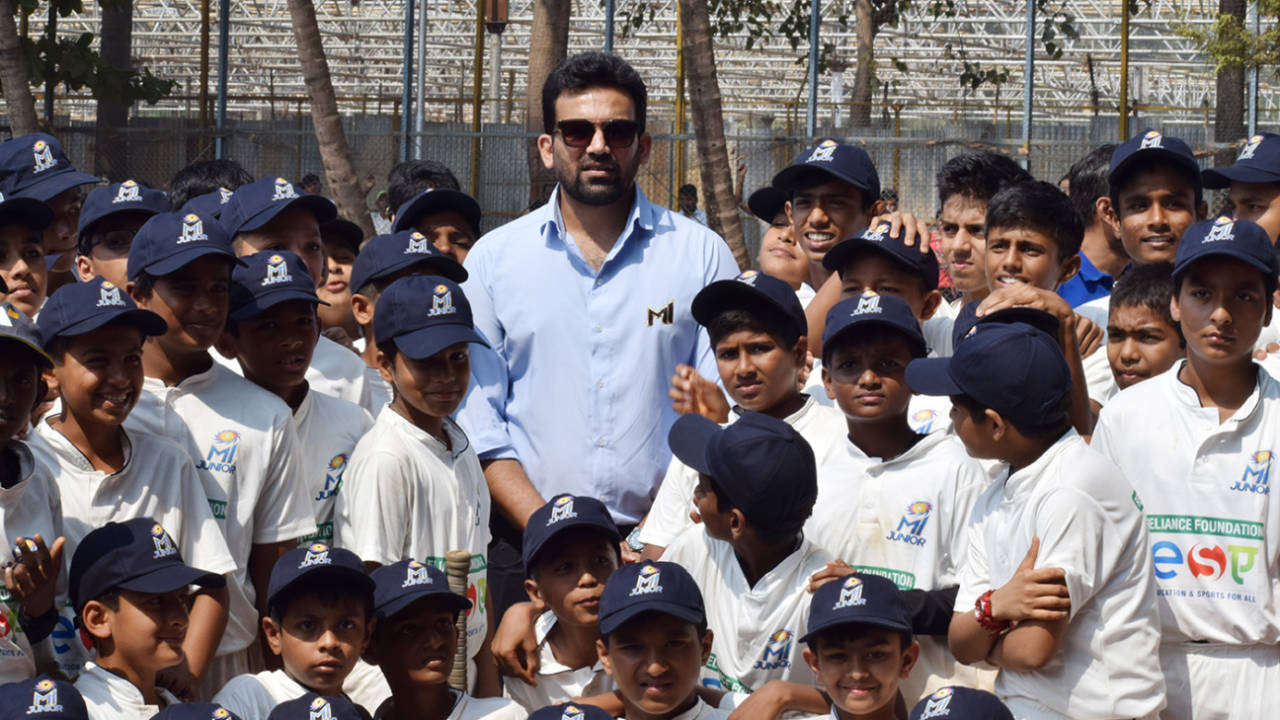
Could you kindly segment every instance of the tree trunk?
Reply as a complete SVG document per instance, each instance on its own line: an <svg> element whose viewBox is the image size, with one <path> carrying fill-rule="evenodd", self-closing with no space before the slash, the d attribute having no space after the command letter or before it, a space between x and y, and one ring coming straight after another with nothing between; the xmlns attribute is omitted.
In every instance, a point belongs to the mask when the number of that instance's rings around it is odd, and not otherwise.
<svg viewBox="0 0 1280 720"><path fill-rule="evenodd" d="M542 89L548 76L567 57L571 0L535 0L528 59L526 103L526 128L528 132L540 134L545 131L541 101ZM527 161L529 172L529 204L545 202L555 185L554 174L543 166L535 140L530 139L527 148Z"/></svg>
<svg viewBox="0 0 1280 720"><path fill-rule="evenodd" d="M119 130L127 127L129 106L124 102L123 88L115 88L97 102L97 119L95 133L94 173L115 182L129 179L127 135L122 135ZM131 66L132 0L117 0L102 7L100 56L107 64L114 68L127 71Z"/></svg>
<svg viewBox="0 0 1280 720"><path fill-rule="evenodd" d="M855 0L855 14L857 45L856 50L856 66L852 96L851 125L856 128L871 127L872 76L874 67L874 43L875 29L870 0Z"/></svg>
<svg viewBox="0 0 1280 720"><path fill-rule="evenodd" d="M368 207L355 170L351 152L338 112L336 99L312 0L287 0L303 75L310 98L313 122L328 185L342 215L360 226L366 237L373 236L373 228Z"/></svg>
<svg viewBox="0 0 1280 720"><path fill-rule="evenodd" d="M1244 136L1244 84L1245 70L1243 66L1224 68L1219 71L1216 78L1216 102L1214 114L1214 141L1221 143L1235 142ZM1246 4L1245 0L1219 0L1219 13L1234 16L1243 24L1245 17ZM1234 147L1216 151L1214 165L1219 167L1232 164L1236 153Z"/></svg>
<svg viewBox="0 0 1280 720"><path fill-rule="evenodd" d="M30 88L15 19L16 10L13 0L0 0L0 80L9 118L12 135L16 137L38 131L33 97Z"/></svg>
<svg viewBox="0 0 1280 720"><path fill-rule="evenodd" d="M708 221L712 229L720 233L728 244L740 268L745 269L750 266L734 191L725 138L720 91L717 79L708 0L679 0L679 10L683 31L684 67L687 75L686 84L693 123Z"/></svg>

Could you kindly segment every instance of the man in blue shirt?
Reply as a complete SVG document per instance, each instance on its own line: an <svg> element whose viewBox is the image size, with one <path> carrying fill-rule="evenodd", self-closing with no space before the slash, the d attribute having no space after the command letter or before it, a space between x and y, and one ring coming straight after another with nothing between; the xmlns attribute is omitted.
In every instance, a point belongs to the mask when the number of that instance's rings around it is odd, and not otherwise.
<svg viewBox="0 0 1280 720"><path fill-rule="evenodd" d="M1113 224L1114 215L1109 194L1108 176L1111 157L1116 146L1108 143L1098 147L1073 165L1066 176L1070 184L1070 200L1084 222L1085 234L1080 252L1081 269L1069 280L1059 286L1058 292L1073 308L1095 299L1109 295L1115 279L1131 262Z"/></svg>
<svg viewBox="0 0 1280 720"><path fill-rule="evenodd" d="M689 312L694 294L713 281L735 277L739 270L725 242L706 227L650 202L635 184L635 175L648 158L652 141L644 128L646 89L638 74L623 59L590 51L567 59L547 78L542 98L545 133L537 139L542 160L559 182L547 204L483 237L465 260L470 279L462 286L472 303L475 325L493 348L472 353L473 382L458 418L483 462L493 502L495 546L490 553L489 582L499 609L524 595L518 548L527 517L548 499L562 492L601 499L624 532L643 518L671 457L665 436L676 417L668 397L670 378L679 363L694 365L706 377L717 376L709 341ZM496 576L516 575L508 589Z"/></svg>

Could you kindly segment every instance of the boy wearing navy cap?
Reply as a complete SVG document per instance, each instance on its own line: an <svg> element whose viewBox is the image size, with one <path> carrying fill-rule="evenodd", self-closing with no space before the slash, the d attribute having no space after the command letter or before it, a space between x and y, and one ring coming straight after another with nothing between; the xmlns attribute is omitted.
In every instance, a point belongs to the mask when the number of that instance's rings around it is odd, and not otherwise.
<svg viewBox="0 0 1280 720"><path fill-rule="evenodd" d="M893 582L883 577L867 574L849 574L826 583L812 594L806 634L799 639L806 644L803 657L830 699L830 715L833 720L864 718L871 720L894 720L899 696L899 683L910 676L921 650L913 638L905 600Z"/></svg>
<svg viewBox="0 0 1280 720"><path fill-rule="evenodd" d="M479 460L464 431L449 417L462 401L470 379L469 344L485 344L473 325L470 305L458 284L439 276L416 276L397 279L379 297L374 327L382 379L394 386L394 398L353 452L335 508L335 544L355 551L371 568L414 557L442 568L446 553L460 548L472 554L467 593L477 601L468 616L467 635L468 678L479 697L498 694L496 667L488 650L489 604L487 585L490 497Z"/></svg>
<svg viewBox="0 0 1280 720"><path fill-rule="evenodd" d="M75 265L79 281L86 282L99 274L120 288L127 284L127 260L134 236L145 221L156 214L169 211L169 200L163 192L142 185L131 179L93 189L87 196L79 216Z"/></svg>
<svg viewBox="0 0 1280 720"><path fill-rule="evenodd" d="M1190 148L1183 140L1148 129L1120 144L1113 153L1108 177L1110 197L1114 213L1112 220L1130 258L1137 264L1174 260L1180 237L1190 225L1206 216L1207 206L1203 197L1203 182L1198 162Z"/></svg>
<svg viewBox="0 0 1280 720"><path fill-rule="evenodd" d="M949 359L917 359L908 366L906 380L915 391L953 396L952 425L971 456L1003 460L1010 470L982 493L972 513L967 551L959 566L960 586L949 631L949 646L957 659L967 664L985 660L1000 668L994 688L1018 718L1138 718L1152 716L1164 706L1165 685L1158 658L1159 631L1154 583L1146 567L1150 544L1140 498L1113 463L1089 447L1070 426L1067 410L1071 380L1066 361L1054 338L1025 323L978 323Z"/></svg>
<svg viewBox="0 0 1280 720"><path fill-rule="evenodd" d="M814 297L815 289L810 283L809 266L807 256L797 243L796 236L785 210L789 195L771 185L756 190L748 199L747 204L753 215L767 225L761 237L758 264L761 272L774 276L788 283L796 293L803 307Z"/></svg>
<svg viewBox="0 0 1280 720"><path fill-rule="evenodd" d="M374 583L355 554L320 542L292 550L280 557L272 571L267 596L268 614L262 620L263 633L272 652L281 657L283 669L241 675L231 680L213 698L245 720L265 720L275 706L311 692L329 696L342 695L343 684L368 645L372 629Z"/></svg>
<svg viewBox="0 0 1280 720"><path fill-rule="evenodd" d="M186 205L196 197L216 192L225 192L227 200L234 190L255 180L236 160L224 159L216 159L194 162L177 171L168 184L171 203L174 210L187 211ZM200 210L193 208L191 211L204 215Z"/></svg>
<svg viewBox="0 0 1280 720"><path fill-rule="evenodd" d="M11 304L30 318L35 318L47 295L48 270L44 255L44 241L41 234L53 221L53 212L39 200L10 194L0 194L0 288L0 299Z"/></svg>
<svg viewBox="0 0 1280 720"><path fill-rule="evenodd" d="M96 649L96 661L86 662L76 683L88 709L91 720L148 720L162 707L180 702L177 697L155 683L158 673L184 662L183 646L188 627L188 586L221 587L226 583L224 577L185 564L171 536L154 519L142 517L120 523L110 522L88 534L72 556L69 587L79 626Z"/></svg>
<svg viewBox="0 0 1280 720"><path fill-rule="evenodd" d="M622 717L628 720L710 720L727 717L728 712L710 707L698 694L700 669L711 659L713 634L709 628L701 592L687 570L673 562L644 562L625 565L612 574L600 600L598 653L605 669L613 678L625 709Z"/></svg>
<svg viewBox="0 0 1280 720"><path fill-rule="evenodd" d="M597 660L596 643L598 637L598 603L609 576L619 567L619 532L604 504L597 499L561 494L533 512L524 532L523 559L526 572L525 588L536 609L542 610L534 629L537 654L536 686L514 678L505 683L504 693L529 711L576 698L588 698L612 691L614 685Z"/></svg>
<svg viewBox="0 0 1280 720"><path fill-rule="evenodd" d="M211 511L204 488L187 450L168 438L123 427L143 388L143 342L166 332L164 321L153 312L139 309L120 287L98 276L87 282L67 284L53 294L41 314L41 342L51 358L61 403L59 413L37 423L29 443L36 458L52 471L62 498L68 553L73 553L83 538L105 522L151 517L169 530L194 564L216 574L232 573L236 566ZM184 644L185 666L165 671L160 682L179 694L194 692L226 624L228 597L225 587L205 589L193 597L189 630ZM58 661L64 666L82 662L78 643L64 643ZM75 613L68 607L68 622Z"/></svg>
<svg viewBox="0 0 1280 720"><path fill-rule="evenodd" d="M319 333L317 305L323 305L300 258L290 251L266 251L241 258L244 264L233 269L227 327L218 344L221 351L236 358L245 378L282 399L292 410L300 448L306 449L297 457L299 470L314 503L317 533L298 539L298 546L333 541L333 510L348 460L358 441L374 423L368 412L354 403L312 391L305 377Z"/></svg>
<svg viewBox="0 0 1280 720"><path fill-rule="evenodd" d="M267 716L268 720L368 720L368 713L345 698L336 696L325 697L314 693L309 693L303 696L280 704Z"/></svg>
<svg viewBox="0 0 1280 720"><path fill-rule="evenodd" d="M1268 693L1244 692L1244 687L1275 687L1280 675L1273 648L1280 629L1274 613L1276 565L1280 560L1280 509L1269 502L1269 473L1275 458L1274 439L1280 430L1280 386L1270 371L1253 363L1250 350L1273 311L1270 299L1276 287L1277 260L1267 232L1258 224L1224 217L1195 224L1182 237L1173 271L1175 298L1170 307L1186 341L1186 357L1167 372L1120 393L1103 409L1093 440L1094 447L1119 465L1143 499L1152 537L1151 558L1163 636L1159 654L1168 679L1170 717L1238 717L1275 712Z"/></svg>
<svg viewBox="0 0 1280 720"><path fill-rule="evenodd" d="M151 720L243 720L220 705L213 703L183 703L181 704L168 706L155 715Z"/></svg>
<svg viewBox="0 0 1280 720"><path fill-rule="evenodd" d="M236 567L229 584L230 602L228 624L217 654L204 677L203 696L208 697L232 677L251 671L249 649L258 633L258 616L265 609L263 592L274 561L300 538L315 532L315 514L297 459L297 437L289 407L275 396L214 362L208 350L223 332L228 313L227 295L232 267L238 264L222 225L195 213L161 213L148 220L136 235L129 256L129 293L139 307L157 312L168 326L168 332L143 345L143 392L125 424L129 429L173 438L185 447L197 470Z"/></svg>
<svg viewBox="0 0 1280 720"><path fill-rule="evenodd" d="M530 715L530 720L612 720L614 716L601 708L597 706L582 704L566 703L558 705L547 706Z"/></svg>
<svg viewBox="0 0 1280 720"><path fill-rule="evenodd" d="M966 687L946 687L938 690L928 697L921 699L911 710L908 720L927 720L931 718L947 718L951 720L1014 720L1014 716L999 698L990 692Z"/></svg>
<svg viewBox="0 0 1280 720"><path fill-rule="evenodd" d="M396 210L391 233L415 230L427 238L433 246L443 254L459 263L463 262L480 234L481 208L471 196L458 190L443 188L429 188L419 193Z"/></svg>
<svg viewBox="0 0 1280 720"><path fill-rule="evenodd" d="M32 133L0 143L0 190L5 196L16 195L34 199L46 205L52 215L52 220L44 229L42 243L44 252L51 257L49 270L62 276L69 270L76 247L76 232L81 205L80 186L99 183L99 178L77 171L66 155L57 139L44 133Z"/></svg>
<svg viewBox="0 0 1280 720"><path fill-rule="evenodd" d="M40 675L0 686L0 720L17 720L21 718L37 717L43 720L88 720L89 716L82 697L71 682L60 679L56 680L46 675Z"/></svg>
<svg viewBox="0 0 1280 720"><path fill-rule="evenodd" d="M339 217L321 227L321 234L324 242L327 267L326 281L317 289L318 296L328 304L318 310L323 329L338 328L350 341L361 336L359 325L355 322L351 308L351 294L353 289L350 285L352 267L364 240L363 230L352 221Z"/></svg>
<svg viewBox="0 0 1280 720"><path fill-rule="evenodd" d="M1211 189L1229 188L1229 202L1234 219L1255 222L1266 230L1273 245L1280 239L1280 134L1262 133L1251 137L1244 144L1233 165L1227 167L1204 170L1202 174L1204 187Z"/></svg>
<svg viewBox="0 0 1280 720"><path fill-rule="evenodd" d="M392 695L376 709L375 719L413 718L425 720L525 720L526 710L507 698L477 698L450 688L448 682L458 644L457 616L474 608L470 600L451 591L445 574L433 565L410 560L402 560L373 570L372 577L376 585L374 607L377 623L367 656L382 670Z"/></svg>

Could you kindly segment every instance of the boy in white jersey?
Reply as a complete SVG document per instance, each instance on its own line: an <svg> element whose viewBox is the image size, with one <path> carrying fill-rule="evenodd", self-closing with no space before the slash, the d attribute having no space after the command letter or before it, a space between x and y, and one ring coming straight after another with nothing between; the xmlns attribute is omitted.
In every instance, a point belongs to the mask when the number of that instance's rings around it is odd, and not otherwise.
<svg viewBox="0 0 1280 720"><path fill-rule="evenodd" d="M1067 414L1071 379L1067 364L1055 339L1026 323L978 323L949 359L917 359L908 366L907 381L914 390L953 397L953 426L971 456L1003 459L1011 468L981 495L973 512L966 555L960 564L960 586L949 631L949 645L956 659L968 664L984 660L1000 668L994 688L1018 718L1116 719L1153 717L1164 706L1165 686L1157 655L1159 635L1154 586L1145 562L1150 545L1138 496L1111 461L1089 448L1071 428Z"/></svg>
<svg viewBox="0 0 1280 720"><path fill-rule="evenodd" d="M230 680L213 699L245 720L265 720L275 706L311 692L329 696L342 695L343 683L367 647L373 626L372 619L374 582L365 571L360 559L349 551L318 543L292 550L281 557L273 569L267 596L268 615L262 619L263 632L271 651L282 659L282 669L242 675Z"/></svg>
<svg viewBox="0 0 1280 720"><path fill-rule="evenodd" d="M145 376L142 395L126 422L127 429L169 437L181 443L192 458L237 569L227 585L231 597L228 623L217 654L205 675L202 695L209 697L230 678L252 670L249 649L257 637L259 612L265 609L263 594L274 562L301 537L315 532L315 516L307 487L298 471L296 430L287 405L273 395L214 362L208 350L222 332L228 313L227 290L235 260L227 237L219 222L196 214L161 213L148 220L135 236L129 258L129 294L140 307L157 312L166 323L169 331L144 345L142 361Z"/></svg>
<svg viewBox="0 0 1280 720"><path fill-rule="evenodd" d="M716 281L699 292L692 302L692 315L707 331L714 350L723 390L708 381L706 393L681 393L678 378L673 380L672 396L677 410L702 414L719 422L732 421L745 412L760 412L789 422L819 453L838 441L843 432L840 416L813 396L798 391L799 371L805 366L807 349L805 313L796 295L786 281L749 269L733 280ZM693 523L690 514L695 511L692 499L698 472L674 457L643 525L635 531L633 541L643 545L643 556L651 559L660 557L664 548ZM736 406L731 410L723 399L726 391Z"/></svg>
<svg viewBox="0 0 1280 720"><path fill-rule="evenodd" d="M486 577L490 498L479 460L466 435L449 416L461 402L470 379L469 343L485 344L473 324L470 306L458 284L439 276L413 276L394 281L379 297L375 326L382 378L394 386L395 397L354 450L335 509L335 544L355 551L371 569L403 559L418 559L442 568L446 552L460 549L472 553L467 595L477 599L468 614L467 632L468 680L474 679L477 697L499 694L497 671L488 648L489 606Z"/></svg>
<svg viewBox="0 0 1280 720"><path fill-rule="evenodd" d="M143 385L143 342L166 332L165 322L153 312L138 309L123 289L99 276L89 281L62 285L46 303L41 315L41 340L54 365L52 371L61 399L59 414L38 422L31 445L36 457L54 473L61 494L69 553L93 528L138 517L151 517L169 530L196 566L217 574L232 573L236 567L209 506L205 489L186 450L168 438L124 429L123 425L138 399ZM165 670L160 683L180 696L194 693L219 642L227 620L229 598L225 587L205 589L193 595L189 628L184 645L185 665ZM59 661L64 667L84 662L79 643L65 643ZM74 609L66 608L67 621L74 619Z"/></svg>
<svg viewBox="0 0 1280 720"><path fill-rule="evenodd" d="M673 454L700 474L694 497L703 524L687 529L667 547L662 559L685 566L702 590L710 624L718 633L702 672L704 686L730 691L719 707L751 702L741 713L751 717L772 717L784 710L825 712L826 704L812 687L814 676L800 660L796 639L806 626L809 605L808 580L833 557L804 538L801 529L811 513L817 492L815 459L812 450L800 434L783 420L748 411L736 422L723 428L698 414L679 417L668 435ZM790 692L745 698L771 680L791 680Z"/></svg>
<svg viewBox="0 0 1280 720"><path fill-rule="evenodd" d="M375 719L413 718L417 720L524 720L528 715L525 709L511 700L502 698L477 698L451 688L448 683L458 645L457 616L473 607L471 601L451 591L445 574L435 566L410 560L403 560L380 568L371 573L375 584L374 610L377 623L367 654L382 672L391 690L391 696L376 709Z"/></svg>
<svg viewBox="0 0 1280 720"><path fill-rule="evenodd" d="M847 438L818 461L818 498L805 530L806 537L859 572L888 577L906 594L914 633L919 637L920 659L910 677L902 680L903 695L908 704L946 683L989 684L993 678L957 666L945 642L958 583L957 574L967 543L966 528L973 505L986 486L989 475L951 432L917 434L908 422L911 393L904 376L910 360L925 356L925 341L911 307L900 297L870 293L841 301L828 313L823 348L822 380L846 418Z"/></svg>
<svg viewBox="0 0 1280 720"><path fill-rule="evenodd" d="M315 307L320 303L310 276L298 255L288 251L267 251L243 257L244 265L234 268L231 278L229 320L218 346L236 358L245 378L282 399L292 410L301 451L297 463L315 505L317 533L297 540L300 548L315 542L331 543L333 535L333 510L352 451L374 421L367 411L354 403L311 390L305 375L320 331Z"/></svg>
<svg viewBox="0 0 1280 720"><path fill-rule="evenodd" d="M1144 502L1152 541L1149 572L1154 573L1162 632L1160 655L1169 684L1169 718L1233 718L1274 713L1276 688L1280 686L1280 619L1276 612L1275 579L1280 571L1280 504L1270 503L1269 482L1280 425L1280 383L1250 359L1256 338L1273 313L1270 299L1276 287L1277 261L1266 231L1252 222L1222 218L1192 225L1182 237L1173 271L1176 293L1171 308L1186 340L1186 359L1165 373L1122 392L1104 408L1092 441L1095 448L1119 464Z"/></svg>
<svg viewBox="0 0 1280 720"><path fill-rule="evenodd" d="M619 549L620 535L606 507L598 499L564 494L555 497L532 514L525 528L522 548L527 577L524 585L533 604L542 611L534 626L538 657L536 686L512 677L504 685L504 692L528 711L578 698L590 698L612 691L614 685L599 663L596 650L599 599L609 576L620 564Z"/></svg>
<svg viewBox="0 0 1280 720"><path fill-rule="evenodd" d="M1117 391L1163 374L1185 356L1185 343L1179 325L1173 319L1170 308L1173 295L1172 264L1161 262L1134 266L1115 282L1110 297L1107 331L1107 350L1110 367Z"/></svg>

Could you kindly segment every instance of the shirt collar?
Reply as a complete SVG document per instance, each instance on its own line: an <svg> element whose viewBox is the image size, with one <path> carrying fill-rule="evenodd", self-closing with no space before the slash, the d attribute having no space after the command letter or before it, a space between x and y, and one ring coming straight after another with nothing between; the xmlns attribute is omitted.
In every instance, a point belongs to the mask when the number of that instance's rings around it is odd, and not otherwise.
<svg viewBox="0 0 1280 720"><path fill-rule="evenodd" d="M1080 260L1080 265L1078 273L1082 280L1090 282L1096 282L1100 280L1111 280L1112 276L1099 270L1089 259L1083 252L1078 253Z"/></svg>
<svg viewBox="0 0 1280 720"><path fill-rule="evenodd" d="M606 261L614 257L633 235L636 227L651 233L656 226L658 209L649 201L637 184L633 186L635 194L628 217L618 241L611 250ZM556 185L546 205L539 211L548 211L540 226L543 236L549 240L559 240L563 243L567 235L559 201L562 186Z"/></svg>
<svg viewBox="0 0 1280 720"><path fill-rule="evenodd" d="M98 666L91 661L87 661L81 674L81 678L89 677L105 686L111 699L116 702L127 701L135 708L156 707L147 703L140 690L126 679ZM163 708L181 702L171 692L157 685L156 691L161 701L158 707Z"/></svg>
<svg viewBox="0 0 1280 720"><path fill-rule="evenodd" d="M397 424L406 435L420 442L437 455L455 460L463 454L470 445L467 437L450 417L443 417L442 428L450 440L450 447L446 448L444 443L440 439L414 424L394 409L388 406L383 413L379 415L380 420L383 414L388 415L388 421Z"/></svg>

